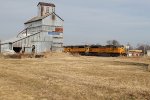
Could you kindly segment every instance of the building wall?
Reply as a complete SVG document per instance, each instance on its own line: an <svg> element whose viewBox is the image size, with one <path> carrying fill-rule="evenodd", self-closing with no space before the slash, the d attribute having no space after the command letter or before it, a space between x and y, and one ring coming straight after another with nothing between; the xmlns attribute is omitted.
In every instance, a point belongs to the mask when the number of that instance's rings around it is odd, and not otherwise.
<svg viewBox="0 0 150 100"><path fill-rule="evenodd" d="M36 41L41 42L48 41L48 38L50 39L50 37L48 37L47 38L43 32L39 32L39 33L34 34L21 39L13 43L13 47L33 47L31 46L35 44L34 43L38 42Z"/></svg>
<svg viewBox="0 0 150 100"><path fill-rule="evenodd" d="M63 22L60 18L56 16L55 21L55 26L62 26L63 28Z"/></svg>
<svg viewBox="0 0 150 100"><path fill-rule="evenodd" d="M21 53L22 52L29 53L32 53L32 49L34 45L35 47L35 53L40 54L38 53L53 51L62 51L63 49L63 33L50 32L46 32L46 31L44 32L40 32L36 34L31 35L33 36L28 36L17 41L12 44L13 47L21 47L22 49ZM7 48L10 46L6 45L1 47L3 48L1 49L5 50L10 48Z"/></svg>
<svg viewBox="0 0 150 100"><path fill-rule="evenodd" d="M34 22L26 24L25 23L25 28L27 28L27 34L30 35L38 32L42 30L42 21L41 20L39 21Z"/></svg>
<svg viewBox="0 0 150 100"><path fill-rule="evenodd" d="M42 24L45 25L55 26L59 26L63 27L63 22L60 18L55 15L51 15L47 17L42 20ZM53 20L52 16L56 16L55 17Z"/></svg>
<svg viewBox="0 0 150 100"><path fill-rule="evenodd" d="M12 44L7 43L5 44L1 44L1 51L2 53L8 50L12 50Z"/></svg>
<svg viewBox="0 0 150 100"><path fill-rule="evenodd" d="M128 55L130 57L138 57L144 55L142 53L136 52L129 52Z"/></svg>
<svg viewBox="0 0 150 100"><path fill-rule="evenodd" d="M62 51L63 49L63 22L59 17L54 14L52 14L51 13L54 12L55 12L55 7L48 6L44 6L40 5L38 7L39 11L38 12L38 17L40 17L41 11L43 15L49 12L51 15L41 20L33 22L26 24L25 23L25 28L27 28L24 33L18 36L19 37L17 41L12 42L12 44L11 46L14 47L22 48L22 51L25 51L25 53L31 53L33 50L33 46L35 46L35 52L38 53L50 51ZM11 44L4 44L6 45L2 45L2 50L10 49L10 45ZM47 8L49 9L48 12L47 12Z"/></svg>
<svg viewBox="0 0 150 100"><path fill-rule="evenodd" d="M55 28L58 27L62 27L63 29L63 22L60 18L55 15L53 16L55 16L55 20L52 20L52 16L54 15L51 15L47 17L40 21L33 22L31 23L25 24L25 26L27 29L27 34L30 35L36 33L40 31L46 31L51 32L55 31Z"/></svg>
<svg viewBox="0 0 150 100"><path fill-rule="evenodd" d="M37 21L30 23L25 24L25 28L30 27L34 27L41 26L42 25L42 21L40 20L38 21Z"/></svg>
<svg viewBox="0 0 150 100"><path fill-rule="evenodd" d="M55 12L55 7L49 6L38 5L38 16L42 16L48 13L52 13Z"/></svg>
<svg viewBox="0 0 150 100"><path fill-rule="evenodd" d="M51 15L47 17L42 20L42 24L45 25L56 26L54 24L54 20L52 20L52 16Z"/></svg>

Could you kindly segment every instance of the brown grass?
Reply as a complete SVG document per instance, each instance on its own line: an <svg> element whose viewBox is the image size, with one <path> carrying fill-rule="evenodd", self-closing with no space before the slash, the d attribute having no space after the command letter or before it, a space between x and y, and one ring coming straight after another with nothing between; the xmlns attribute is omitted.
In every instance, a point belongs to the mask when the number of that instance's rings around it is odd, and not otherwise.
<svg viewBox="0 0 150 100"><path fill-rule="evenodd" d="M47 54L46 58L37 59L33 58L15 59L8 59L0 58L0 100L101 100L105 99L111 100L109 99L116 100L127 100L125 99L133 100L137 99L142 100L150 99L150 72L146 71L145 65L137 65L141 62L138 60L137 64L133 64L130 62L136 63L135 59L129 58L129 60L126 58L113 58L95 57L91 57L71 56L68 54L54 54ZM124 63L129 62L131 63ZM142 58L137 58L140 59ZM144 62L147 63L149 62Z"/></svg>

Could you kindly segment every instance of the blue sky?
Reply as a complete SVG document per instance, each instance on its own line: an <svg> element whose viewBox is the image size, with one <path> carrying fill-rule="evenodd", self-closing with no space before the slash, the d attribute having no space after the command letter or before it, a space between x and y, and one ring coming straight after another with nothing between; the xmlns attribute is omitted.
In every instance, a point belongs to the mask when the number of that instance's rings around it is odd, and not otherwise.
<svg viewBox="0 0 150 100"><path fill-rule="evenodd" d="M56 7L56 13L60 16L65 20L64 25L64 43L67 44L105 44L107 40L117 39L120 43L125 44L130 43L133 45L135 45L139 43L150 43L149 41L150 35L150 15L149 11L150 7L150 0L3 0L0 4L0 31L1 29L0 34L1 34L0 39L3 40L8 39L17 35L24 27L23 23L27 21L29 19L37 15L37 8L36 6L39 1L50 2L51 2L55 3Z"/></svg>

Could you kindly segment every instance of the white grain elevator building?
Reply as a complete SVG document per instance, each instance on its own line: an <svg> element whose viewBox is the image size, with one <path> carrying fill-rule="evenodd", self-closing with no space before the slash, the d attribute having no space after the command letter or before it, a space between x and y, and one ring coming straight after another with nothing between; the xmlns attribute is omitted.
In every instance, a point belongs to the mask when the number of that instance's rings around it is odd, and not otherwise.
<svg viewBox="0 0 150 100"><path fill-rule="evenodd" d="M57 52L61 52L63 49L63 24L64 20L55 13L55 5L51 3L39 2L37 6L38 8L38 12L37 16L31 19L24 23L25 27L25 29L21 32L18 34L16 38L10 40L4 41L1 44L1 52L4 52L8 50L13 50L18 53L20 52L27 53L33 53L31 52L39 53L52 51Z"/></svg>

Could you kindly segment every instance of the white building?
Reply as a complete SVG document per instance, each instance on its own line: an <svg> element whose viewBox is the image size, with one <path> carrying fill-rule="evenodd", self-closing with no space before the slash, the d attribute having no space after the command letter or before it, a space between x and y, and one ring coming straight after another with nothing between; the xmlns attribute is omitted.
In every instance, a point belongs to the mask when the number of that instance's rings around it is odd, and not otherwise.
<svg viewBox="0 0 150 100"><path fill-rule="evenodd" d="M4 52L8 50L13 50L18 53L20 52L27 53L31 53L33 52L38 53L52 51L57 51L61 52L63 49L63 24L64 20L55 13L55 5L51 3L49 3L39 2L38 7L38 15L35 17L31 19L24 23L25 27L25 29L21 32L19 33L15 39L8 40L1 43L1 52Z"/></svg>

